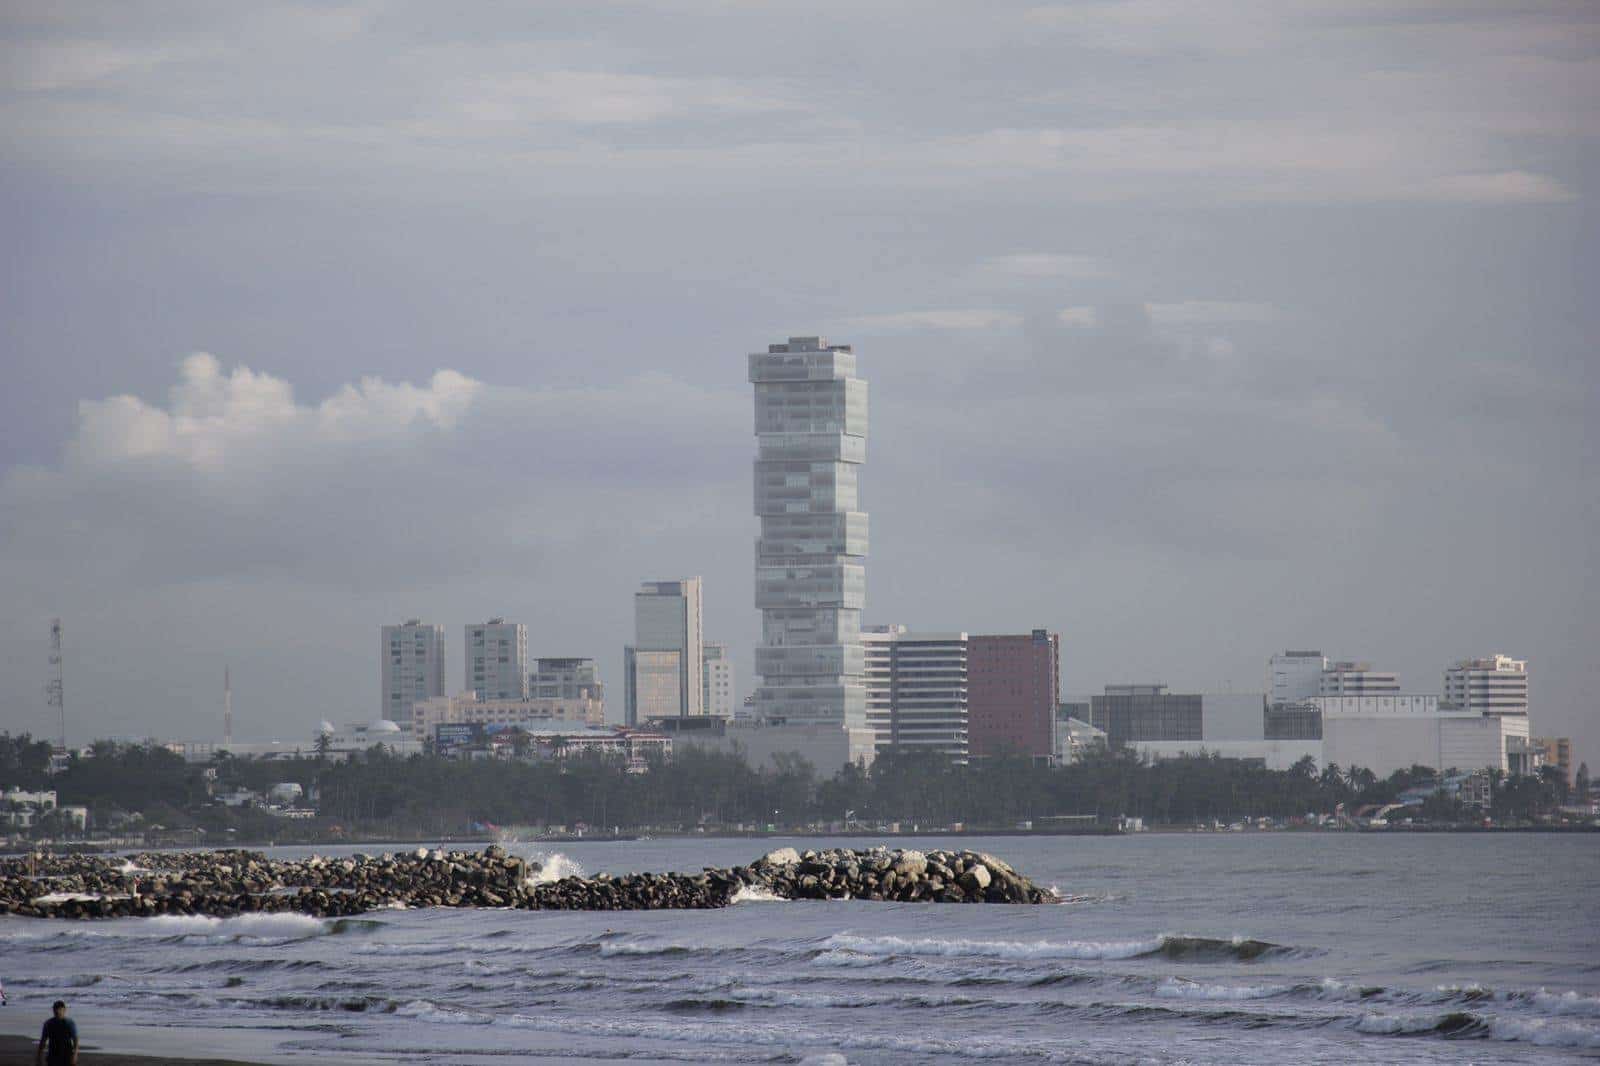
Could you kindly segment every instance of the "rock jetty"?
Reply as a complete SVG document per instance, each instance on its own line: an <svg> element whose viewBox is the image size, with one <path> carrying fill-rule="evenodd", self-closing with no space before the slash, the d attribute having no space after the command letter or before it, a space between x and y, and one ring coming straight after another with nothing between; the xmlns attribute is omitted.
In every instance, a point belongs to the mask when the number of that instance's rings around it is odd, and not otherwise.
<svg viewBox="0 0 1600 1066"><path fill-rule="evenodd" d="M492 907L543 910L697 909L727 906L743 891L785 899L968 903L1049 903L1057 898L990 854L966 851L776 849L746 867L706 868L700 873L645 873L549 878L538 861L520 858L493 844L480 852L420 849L383 855L279 860L248 850L136 854L128 857L78 856L16 856L0 859L0 914L77 919L171 915L230 916L249 913L292 912L339 918L385 907Z"/></svg>

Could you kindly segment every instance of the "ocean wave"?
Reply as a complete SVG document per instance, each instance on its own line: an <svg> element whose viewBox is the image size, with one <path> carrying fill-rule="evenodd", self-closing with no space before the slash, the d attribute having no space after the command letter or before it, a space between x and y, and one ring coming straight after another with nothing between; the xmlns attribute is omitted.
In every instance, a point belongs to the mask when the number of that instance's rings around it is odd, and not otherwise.
<svg viewBox="0 0 1600 1066"><path fill-rule="evenodd" d="M330 934L333 930L333 923L313 916L294 913L277 914L248 914L225 918L202 916L157 916L142 920L132 932L136 936L147 933L165 942L204 945L216 945L234 943L250 946L273 946Z"/></svg>
<svg viewBox="0 0 1600 1066"><path fill-rule="evenodd" d="M1228 939L1165 934L1149 939L1110 941L999 941L952 939L914 939L891 936L869 937L838 933L824 941L824 947L873 957L929 956L992 958L1015 960L1060 959L1091 960L1111 960L1159 957L1192 962L1215 961L1247 961L1271 955L1286 954L1293 950L1279 945L1244 937Z"/></svg>
<svg viewBox="0 0 1600 1066"><path fill-rule="evenodd" d="M1470 1011L1454 1011L1443 1014L1420 1012L1389 1014L1367 1013L1356 1020L1354 1029L1365 1034L1393 1036L1438 1036L1451 1039L1489 1039L1532 1044L1540 1046L1594 1049L1600 1048L1600 1030L1581 1023L1558 1019L1497 1016Z"/></svg>
<svg viewBox="0 0 1600 1066"><path fill-rule="evenodd" d="M527 878L526 883L532 885L552 883L570 877L584 877L584 870L580 864L566 855L556 852L543 853L535 852L528 857L541 864L541 869Z"/></svg>
<svg viewBox="0 0 1600 1066"><path fill-rule="evenodd" d="M1154 993L1157 997L1209 1001L1240 1001L1270 998L1284 995L1293 991L1293 986L1279 985L1247 985L1203 984L1180 978L1173 977L1162 980L1156 987Z"/></svg>

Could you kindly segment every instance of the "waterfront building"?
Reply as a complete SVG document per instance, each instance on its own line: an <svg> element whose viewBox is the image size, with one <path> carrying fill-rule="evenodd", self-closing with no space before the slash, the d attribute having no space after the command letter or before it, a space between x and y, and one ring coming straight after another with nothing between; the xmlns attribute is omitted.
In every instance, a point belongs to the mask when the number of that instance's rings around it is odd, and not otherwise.
<svg viewBox="0 0 1600 1066"><path fill-rule="evenodd" d="M410 721L412 706L419 700L442 697L445 693L444 626L412 619L398 625L385 625L380 627L380 654L381 672L380 717L402 723Z"/></svg>
<svg viewBox="0 0 1600 1066"><path fill-rule="evenodd" d="M1498 653L1485 658L1458 661L1446 670L1444 677L1444 702L1454 709L1492 715L1513 715L1526 717L1529 712L1527 663Z"/></svg>
<svg viewBox="0 0 1600 1066"><path fill-rule="evenodd" d="M1269 705L1298 703L1319 696L1323 674L1328 665L1328 659L1318 650L1288 650L1269 658L1267 684Z"/></svg>
<svg viewBox="0 0 1600 1066"><path fill-rule="evenodd" d="M1164 683L1142 683L1138 684L1107 684L1103 693L1091 697L1090 723L1105 734L1110 747L1120 747L1142 741L1198 741L1202 739L1202 697L1198 694L1171 694Z"/></svg>
<svg viewBox="0 0 1600 1066"><path fill-rule="evenodd" d="M430 699L415 704L409 726L411 735L420 742L434 735L435 729L439 724L460 724L505 725L532 723L573 723L601 726L605 724L603 703L592 698L558 699L479 700L474 692L468 691L455 696Z"/></svg>
<svg viewBox="0 0 1600 1066"><path fill-rule="evenodd" d="M422 753L423 745L410 729L388 719L379 719L373 722L348 723L342 727L337 727L327 720L321 722L312 741L304 747L302 755L311 755L320 752L329 758L341 758L353 754L364 754L377 745L392 755L405 756Z"/></svg>
<svg viewBox="0 0 1600 1066"><path fill-rule="evenodd" d="M1543 765L1553 766L1559 769L1563 778L1570 786L1573 781L1571 759L1571 740L1565 737L1552 737L1550 738L1534 738L1532 743L1541 749Z"/></svg>
<svg viewBox="0 0 1600 1066"><path fill-rule="evenodd" d="M968 676L968 637L966 633L912 633L899 624L865 628L861 635L864 651L867 716L877 753L921 751L937 753L965 763L969 753Z"/></svg>
<svg viewBox="0 0 1600 1066"><path fill-rule="evenodd" d="M632 726L648 718L668 715L697 716L704 713L702 578L695 577L680 580L644 582L635 596L635 641L624 649L625 669L625 721Z"/></svg>
<svg viewBox="0 0 1600 1066"><path fill-rule="evenodd" d="M1337 698L1317 700L1322 719L1324 763L1367 768L1382 778L1413 765L1424 765L1439 771L1491 769L1516 773L1531 771L1527 718L1523 716L1499 716L1454 709L1442 709L1435 696L1389 698Z"/></svg>
<svg viewBox="0 0 1600 1066"><path fill-rule="evenodd" d="M702 705L706 714L726 718L735 717L736 699L734 685L734 667L727 645L719 642L707 642L702 645L703 668L702 683Z"/></svg>
<svg viewBox="0 0 1600 1066"><path fill-rule="evenodd" d="M479 699L518 700L527 698L527 628L522 623L507 623L504 618L493 618L485 623L468 625L465 629L465 646L466 682L478 695Z"/></svg>
<svg viewBox="0 0 1600 1066"><path fill-rule="evenodd" d="M1340 661L1331 664L1323 672L1316 695L1322 697L1365 696L1380 696L1397 695L1401 692L1398 676L1394 672L1374 670L1369 662Z"/></svg>
<svg viewBox="0 0 1600 1066"><path fill-rule="evenodd" d="M529 698L550 699L569 699L590 698L604 702L604 684L599 680L597 663L594 659L582 657L542 657L535 660L535 666L528 680Z"/></svg>
<svg viewBox="0 0 1600 1066"><path fill-rule="evenodd" d="M1025 634L973 635L968 638L968 734L970 754L975 758L1013 754L1044 761L1054 759L1056 748L1055 725L1060 696L1060 636L1041 628Z"/></svg>
<svg viewBox="0 0 1600 1066"><path fill-rule="evenodd" d="M754 387L757 456L754 463L754 510L761 525L756 547L755 604L762 614L762 640L756 651L755 717L770 723L815 723L850 732L852 750L869 759L875 741L867 726L864 652L860 639L867 547L867 516L860 508L857 478L867 450L867 384L856 376L857 359L849 345L831 345L818 337L793 337L748 356L749 379Z"/></svg>
<svg viewBox="0 0 1600 1066"><path fill-rule="evenodd" d="M669 733L680 751L686 746L742 756L753 769L776 769L778 756L797 756L814 766L820 778L830 777L847 763L870 767L875 755L871 735L864 730L851 732L832 722L779 722L757 718L725 720L708 717L700 720L686 719L649 723L652 730Z"/></svg>

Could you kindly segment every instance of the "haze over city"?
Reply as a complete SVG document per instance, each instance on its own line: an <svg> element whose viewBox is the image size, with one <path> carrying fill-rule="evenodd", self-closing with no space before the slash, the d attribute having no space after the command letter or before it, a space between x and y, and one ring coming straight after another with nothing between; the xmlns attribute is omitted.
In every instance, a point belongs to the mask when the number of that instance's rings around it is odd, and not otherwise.
<svg viewBox="0 0 1600 1066"><path fill-rule="evenodd" d="M1436 691L1450 661L1502 651L1529 661L1534 732L1574 737L1574 759L1596 760L1595 434L1600 398L1593 361L1597 14L1588 5L1252 4L1221 14L1155 2L1073 5L827 7L798 13L643 3L578 12L359 5L236 9L91 5L5 12L0 106L10 296L0 307L9 386L0 393L0 727L54 735L44 696L49 619L65 619L69 736L220 734L222 667L231 668L238 735L307 737L320 719L368 718L377 700L376 626L418 616L449 625L451 672L459 678L460 625L500 614L527 623L533 655L594 655L615 685L640 580L703 574L707 633L732 645L742 686L753 685L751 414L744 355L796 334L853 344L872 391L872 434L861 499L873 522L865 617L931 629L1061 632L1065 692L1150 679L1193 690L1258 690L1271 652L1306 646L1398 671L1408 691Z"/></svg>

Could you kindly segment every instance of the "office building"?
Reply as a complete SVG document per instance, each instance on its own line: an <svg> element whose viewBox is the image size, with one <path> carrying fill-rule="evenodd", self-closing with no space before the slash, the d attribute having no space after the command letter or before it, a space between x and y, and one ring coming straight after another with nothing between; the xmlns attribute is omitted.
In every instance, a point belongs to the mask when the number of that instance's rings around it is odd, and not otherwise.
<svg viewBox="0 0 1600 1066"><path fill-rule="evenodd" d="M702 705L706 714L727 718L735 717L736 699L734 688L734 671L732 659L726 644L718 642L707 642L702 645L703 652Z"/></svg>
<svg viewBox="0 0 1600 1066"><path fill-rule="evenodd" d="M552 699L567 699L588 698L604 701L604 684L599 680L597 663L594 659L583 657L541 657L536 659L534 667L529 676L529 698Z"/></svg>
<svg viewBox="0 0 1600 1066"><path fill-rule="evenodd" d="M508 623L502 618L493 618L485 623L468 625L465 629L465 643L466 685L476 692L479 699L518 700L527 698L527 627L520 623Z"/></svg>
<svg viewBox="0 0 1600 1066"><path fill-rule="evenodd" d="M1289 650L1269 658L1267 686L1269 704L1286 704L1303 702L1319 695L1323 674L1329 663L1319 650Z"/></svg>
<svg viewBox="0 0 1600 1066"><path fill-rule="evenodd" d="M1018 755L1038 760L1053 760L1056 750L1055 725L1060 696L1060 636L1040 628L1025 634L1003 635L975 635L968 637L968 737L971 757Z"/></svg>
<svg viewBox="0 0 1600 1066"><path fill-rule="evenodd" d="M635 641L625 648L625 721L631 726L653 717L676 716L682 717L703 715L703 655L702 578L695 577L680 580L644 582L635 596Z"/></svg>
<svg viewBox="0 0 1600 1066"><path fill-rule="evenodd" d="M1109 746L1120 747L1143 741L1198 741L1202 739L1202 697L1198 694L1171 694L1164 683L1106 685L1104 693L1091 697L1090 722L1095 728L1104 732Z"/></svg>
<svg viewBox="0 0 1600 1066"><path fill-rule="evenodd" d="M380 717L403 724L410 720L412 706L419 700L442 697L445 691L444 625L425 624L416 618L397 625L385 625L380 628L381 682Z"/></svg>
<svg viewBox="0 0 1600 1066"><path fill-rule="evenodd" d="M1558 738L1532 738L1532 744L1540 749L1542 765L1557 767L1563 778L1570 786L1573 782L1571 759L1571 738L1560 737Z"/></svg>
<svg viewBox="0 0 1600 1066"><path fill-rule="evenodd" d="M867 718L878 754L920 752L933 752L964 763L969 755L968 684L968 638L966 633L912 633L899 624L866 628L861 635L864 651Z"/></svg>
<svg viewBox="0 0 1600 1066"><path fill-rule="evenodd" d="M749 379L754 388L757 457L754 463L754 509L761 526L756 548L756 606L762 613L762 639L756 653L755 717L770 723L822 723L841 727L855 734L854 749L867 756L874 742L866 723L865 669L860 620L864 604L867 515L859 509L858 472L865 459L867 428L867 384L856 376L857 359L848 345L830 345L819 337L794 337L748 357Z"/></svg>
<svg viewBox="0 0 1600 1066"><path fill-rule="evenodd" d="M1374 670L1369 662L1338 661L1329 665L1323 672L1316 695L1320 697L1371 696L1391 696L1400 694L1400 684L1397 676L1394 672Z"/></svg>
<svg viewBox="0 0 1600 1066"><path fill-rule="evenodd" d="M1454 709L1492 715L1517 715L1526 717L1529 713L1527 662L1496 654L1486 658L1461 660L1446 670L1444 677L1444 702Z"/></svg>
<svg viewBox="0 0 1600 1066"><path fill-rule="evenodd" d="M1206 755L1257 763L1270 769L1285 770L1307 756L1320 763L1321 753L1320 734L1313 726L1318 717L1301 702L1288 702L1269 709L1267 693L1169 693L1165 684L1107 685L1104 694L1090 698L1092 724L1105 732L1109 746L1131 748L1141 756L1157 760ZM1306 719L1293 728L1273 725L1272 710L1302 713Z"/></svg>

